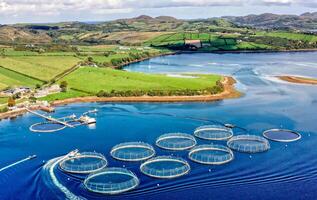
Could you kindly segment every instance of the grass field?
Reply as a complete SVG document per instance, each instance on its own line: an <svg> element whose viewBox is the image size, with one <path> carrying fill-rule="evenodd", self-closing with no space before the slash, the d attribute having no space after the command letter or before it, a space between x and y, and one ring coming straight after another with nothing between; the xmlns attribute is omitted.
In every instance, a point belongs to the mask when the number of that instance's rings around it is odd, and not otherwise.
<svg viewBox="0 0 317 200"><path fill-rule="evenodd" d="M221 35L213 33L170 33L168 34L164 34L150 40L145 43L147 45L161 46L168 45L177 45L182 46L184 43L184 39L187 40L199 40L203 43L208 44L211 46L203 49L204 50L208 51L215 50L236 50L240 48L237 45L237 41L236 39L238 35L233 34L227 35Z"/></svg>
<svg viewBox="0 0 317 200"><path fill-rule="evenodd" d="M269 49L273 49L274 47L267 45L263 44L259 44L251 42L242 42L238 44L237 47L238 49L245 50L264 49L262 50Z"/></svg>
<svg viewBox="0 0 317 200"><path fill-rule="evenodd" d="M152 39L148 40L145 44L150 45L150 44L155 45L160 45L178 43L183 43L184 39L187 40L200 40L203 42L208 42L210 41L214 43L220 43L224 45L227 43L232 43L237 36L238 35L231 34L225 35L221 35L214 33L191 33L186 32L182 33L170 33L161 35Z"/></svg>
<svg viewBox="0 0 317 200"><path fill-rule="evenodd" d="M142 54L147 51L151 55L157 55L166 51L159 49L139 47L121 48L119 46L111 45L98 45L96 46L78 46L78 52L61 52L63 51L49 52L40 54L36 52L28 51L17 51L10 47L5 47L5 55L0 57L0 66L2 71L0 71L0 90L8 87L21 86L34 86L38 83L48 82L52 80L70 69L81 61L85 61L88 57L92 57L94 62L103 65L112 66L112 59L120 60L121 59L130 57L130 53Z"/></svg>
<svg viewBox="0 0 317 200"><path fill-rule="evenodd" d="M163 75L149 75L141 73L129 72L118 70L111 69L107 68L98 68L82 67L77 70L63 79L68 82L69 87L80 91L84 91L88 94L72 91L62 94L63 93L48 96L43 99L48 100L52 100L63 99L71 97L85 96L90 93L95 94L102 90L109 92L113 90L118 91L134 91L141 90L145 91L154 90L162 90L167 91L191 89L192 90L201 90L215 86L217 81L221 79L221 76L217 75L197 75L197 78L189 79L191 78L180 78L170 77Z"/></svg>
<svg viewBox="0 0 317 200"><path fill-rule="evenodd" d="M315 35L311 35L298 33L282 32L266 32L260 31L262 32L258 32L255 34L261 36L265 36L278 37L283 38L291 40L298 40L310 42L317 42L317 36Z"/></svg>
<svg viewBox="0 0 317 200"><path fill-rule="evenodd" d="M2 104L6 104L8 102L8 98L6 97L0 97L0 106Z"/></svg>
<svg viewBox="0 0 317 200"><path fill-rule="evenodd" d="M9 56L5 57L0 57L0 66L29 76L43 81L48 81L55 77L55 76L72 67L81 60L77 58L72 56Z"/></svg>
<svg viewBox="0 0 317 200"><path fill-rule="evenodd" d="M39 81L23 75L6 69L1 67L0 68L0 90L2 90L10 86L10 87L19 86L29 86L33 87L37 84L41 84L41 82Z"/></svg>
<svg viewBox="0 0 317 200"><path fill-rule="evenodd" d="M80 97L89 96L89 94L87 93L81 92L74 90L70 89L66 92L65 92L54 94L49 95L45 97L39 99L39 100L43 100L51 102L52 101L56 100L60 100L76 97Z"/></svg>

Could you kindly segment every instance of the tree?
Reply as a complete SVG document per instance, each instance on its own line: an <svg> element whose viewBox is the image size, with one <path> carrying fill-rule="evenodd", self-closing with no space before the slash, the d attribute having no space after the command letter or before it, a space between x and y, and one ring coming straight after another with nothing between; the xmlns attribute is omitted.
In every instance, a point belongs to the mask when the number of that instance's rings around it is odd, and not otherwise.
<svg viewBox="0 0 317 200"><path fill-rule="evenodd" d="M37 100L34 96L30 96L32 97L29 97L30 102L35 103L36 103L36 99Z"/></svg>
<svg viewBox="0 0 317 200"><path fill-rule="evenodd" d="M9 97L8 100L8 107L14 107L16 104L15 99L13 97Z"/></svg>
<svg viewBox="0 0 317 200"><path fill-rule="evenodd" d="M93 58L91 57L89 57L87 58L88 62L93 62Z"/></svg>
<svg viewBox="0 0 317 200"><path fill-rule="evenodd" d="M66 92L67 91L68 83L66 81L62 81L60 84L60 87L62 92Z"/></svg>
<svg viewBox="0 0 317 200"><path fill-rule="evenodd" d="M1 51L1 57L5 58L6 54L5 53L5 49L3 47L0 51Z"/></svg>
<svg viewBox="0 0 317 200"><path fill-rule="evenodd" d="M41 85L37 83L36 85L36 89L40 89L41 87Z"/></svg>

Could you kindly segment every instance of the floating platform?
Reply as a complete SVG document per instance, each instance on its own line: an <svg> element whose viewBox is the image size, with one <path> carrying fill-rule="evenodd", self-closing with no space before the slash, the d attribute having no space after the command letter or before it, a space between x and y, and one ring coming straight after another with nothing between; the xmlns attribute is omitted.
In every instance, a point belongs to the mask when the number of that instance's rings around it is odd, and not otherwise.
<svg viewBox="0 0 317 200"><path fill-rule="evenodd" d="M86 189L92 192L104 194L108 194L112 195L114 194L118 194L129 191L135 188L139 185L139 180L137 176L132 172L124 168L107 168L102 170L95 173L89 175L84 181L84 185Z"/></svg>
<svg viewBox="0 0 317 200"><path fill-rule="evenodd" d="M208 145L200 145L194 148L190 151L188 155L189 159L195 162L202 164L215 165L219 165L227 163L233 160L234 159L234 155L232 151L232 150L225 146L221 145L214 144L210 144Z"/></svg>
<svg viewBox="0 0 317 200"><path fill-rule="evenodd" d="M40 133L50 133L60 131L66 128L66 127L73 128L83 125L87 125L94 124L96 123L96 119L88 116L87 115L83 115L79 118L77 118L74 114L72 115L59 118L54 118L50 116L47 116L29 109L25 109L29 112L35 115L47 120L46 122L36 123L29 127L30 131ZM94 113L98 111L93 110L95 111L89 111L85 113Z"/></svg>
<svg viewBox="0 0 317 200"><path fill-rule="evenodd" d="M125 143L122 143L117 145L113 147L110 153L112 157L118 160L125 161L143 161L148 159L154 156L155 155L155 151L153 147L149 144L142 142L129 142Z"/></svg>
<svg viewBox="0 0 317 200"><path fill-rule="evenodd" d="M190 149L194 147L197 143L195 138L191 135L183 133L167 133L157 138L156 143L157 146L163 149L177 151Z"/></svg>

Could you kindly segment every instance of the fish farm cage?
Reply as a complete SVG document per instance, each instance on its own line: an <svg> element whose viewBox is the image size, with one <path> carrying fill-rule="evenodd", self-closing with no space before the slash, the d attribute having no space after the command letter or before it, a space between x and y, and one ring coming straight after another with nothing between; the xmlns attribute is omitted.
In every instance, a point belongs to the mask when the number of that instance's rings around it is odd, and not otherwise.
<svg viewBox="0 0 317 200"><path fill-rule="evenodd" d="M43 122L41 123L36 123L29 127L30 131L38 133L50 133L59 131L65 129L66 127L65 125L55 122Z"/></svg>
<svg viewBox="0 0 317 200"><path fill-rule="evenodd" d="M219 165L227 163L233 160L234 159L234 155L232 151L232 150L227 147L222 145L212 144L207 144L205 145L200 145L195 147L190 151L188 155L189 159L195 162L202 164L215 165Z"/></svg>
<svg viewBox="0 0 317 200"><path fill-rule="evenodd" d="M228 147L236 151L247 153L257 153L266 151L270 149L270 145L268 140L263 137L254 135L239 135L231 138L227 143Z"/></svg>
<svg viewBox="0 0 317 200"><path fill-rule="evenodd" d="M153 158L143 163L140 167L140 171L144 174L151 177L156 178L167 179L176 178L187 174L190 170L190 166L187 161L181 158L174 157L170 156L159 156L154 158Z"/></svg>
<svg viewBox="0 0 317 200"><path fill-rule="evenodd" d="M280 142L293 142L301 139L301 134L295 131L284 129L271 129L263 132L263 136L268 139L273 141Z"/></svg>
<svg viewBox="0 0 317 200"><path fill-rule="evenodd" d="M95 172L105 168L108 164L108 162L104 156L102 154L94 152L85 152L81 153L74 153L76 154L66 156L59 164L60 169L68 173L83 174L87 174Z"/></svg>
<svg viewBox="0 0 317 200"><path fill-rule="evenodd" d="M196 137L201 139L208 140L226 140L230 139L233 135L233 132L231 128L221 125L207 125L205 126L201 126L195 129L194 134Z"/></svg>
<svg viewBox="0 0 317 200"><path fill-rule="evenodd" d="M104 194L117 194L129 191L135 188L139 185L140 182L137 176L132 172L124 168L118 168L112 167L114 168L106 168L97 172L90 174L84 181L84 185L86 189L92 192Z"/></svg>
<svg viewBox="0 0 317 200"><path fill-rule="evenodd" d="M129 142L125 143L122 143L117 145L113 147L110 153L112 157L118 160L125 161L143 161L148 159L154 156L155 155L155 151L153 147L149 144L142 142Z"/></svg>
<svg viewBox="0 0 317 200"><path fill-rule="evenodd" d="M161 136L157 138L156 143L157 146L163 149L170 150L175 150L173 151L181 150L185 150L193 148L197 143L195 138L191 135L183 133L166 133L168 134L161 135Z"/></svg>

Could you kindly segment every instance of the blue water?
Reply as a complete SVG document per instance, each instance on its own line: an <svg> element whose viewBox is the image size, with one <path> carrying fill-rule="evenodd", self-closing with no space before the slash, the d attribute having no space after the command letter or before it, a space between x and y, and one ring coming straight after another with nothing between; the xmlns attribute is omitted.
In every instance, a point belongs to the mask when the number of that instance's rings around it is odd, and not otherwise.
<svg viewBox="0 0 317 200"><path fill-rule="evenodd" d="M244 93L243 98L204 103L98 103L76 104L58 107L54 116L61 117L75 113L79 115L85 111L97 108L100 112L96 115L97 123L95 127L80 126L74 129L68 128L56 133L39 134L30 132L28 126L41 121L38 117L28 114L13 120L0 121L0 168L36 153L37 158L20 164L0 172L0 199L64 199L68 197L78 197L91 199L189 199L317 199L317 151L315 150L317 142L317 86L290 84L275 79L274 75L287 74L317 77L317 53L276 53L274 54L185 54L156 58L129 66L127 70L155 73L180 74L189 73L216 73L234 76L238 81L237 88ZM261 135L264 130L274 128L285 128L295 130L302 134L302 139L293 143L283 143L271 142L271 148L268 152L252 155L235 152L235 159L226 165L216 166L199 165L186 159L189 151L177 152L165 151L155 147L158 155L171 155L183 157L188 161L192 169L188 175L173 180L161 180L148 177L140 173L139 168L140 163L126 163L112 159L109 153L111 148L118 143L134 141L142 141L154 144L157 137L168 132L176 132L193 133L196 127L216 122L234 124L242 128L235 128L234 134L250 134ZM104 196L88 192L81 183L84 177L64 174L56 167L52 170L58 182L52 180L50 171L54 158L64 155L75 148L81 151L96 151L104 154L112 167L126 167L140 178L141 184L137 189L120 195ZM197 139L199 145L209 142Z"/></svg>

